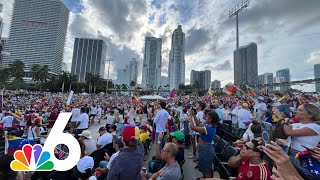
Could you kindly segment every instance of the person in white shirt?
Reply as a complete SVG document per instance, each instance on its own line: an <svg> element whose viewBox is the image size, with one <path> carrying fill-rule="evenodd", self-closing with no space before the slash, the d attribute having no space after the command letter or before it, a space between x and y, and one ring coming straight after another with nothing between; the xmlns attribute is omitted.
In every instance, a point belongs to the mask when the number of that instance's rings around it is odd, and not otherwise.
<svg viewBox="0 0 320 180"><path fill-rule="evenodd" d="M95 103L94 105L90 107L90 114L89 119L90 119L92 124L93 124L97 113L97 109Z"/></svg>
<svg viewBox="0 0 320 180"><path fill-rule="evenodd" d="M97 110L97 116L96 116L98 120L99 125L100 123L100 122L102 114L102 109L100 105Z"/></svg>
<svg viewBox="0 0 320 180"><path fill-rule="evenodd" d="M233 102L230 115L231 115L232 124L236 127L237 127L238 119L238 107L236 102Z"/></svg>
<svg viewBox="0 0 320 180"><path fill-rule="evenodd" d="M71 113L72 113L71 123L70 132L72 135L74 132L75 127L76 129L77 119L80 115L80 108L79 110L78 106L76 106L72 109Z"/></svg>
<svg viewBox="0 0 320 180"><path fill-rule="evenodd" d="M106 145L112 143L113 137L110 133L108 133L105 127L100 127L99 132L100 136L98 140L96 145L97 149L103 148Z"/></svg>
<svg viewBox="0 0 320 180"><path fill-rule="evenodd" d="M263 102L264 100L265 99L261 96L259 96L257 101L255 102L254 111L255 112L257 116L256 116L258 120L263 121L265 121L265 115L267 111L267 105Z"/></svg>
<svg viewBox="0 0 320 180"><path fill-rule="evenodd" d="M85 130L80 134L80 138L84 143L86 148L85 152L86 150L86 155L90 155L91 154L96 150L97 150L96 144L95 142L92 138L90 131L86 130Z"/></svg>
<svg viewBox="0 0 320 180"><path fill-rule="evenodd" d="M81 115L77 118L76 131L75 138L77 139L79 138L79 134L81 134L84 130L88 129L89 125L89 117L87 113L86 112L86 108L84 107L83 106L80 110Z"/></svg>
<svg viewBox="0 0 320 180"><path fill-rule="evenodd" d="M169 113L165 110L166 106L166 103L162 101L161 103L160 101L161 110L158 111L154 119L154 124L155 122L156 128L155 138L157 141L159 134L159 133L166 132L167 132L167 122L169 117ZM165 142L163 139L163 142L160 142L156 141L156 144L161 144L163 147Z"/></svg>
<svg viewBox="0 0 320 180"><path fill-rule="evenodd" d="M247 103L243 103L242 106L242 108L238 110L238 124L239 128L244 129L246 129L245 124L243 123L247 122L252 121L253 117L249 110L248 109L248 105Z"/></svg>
<svg viewBox="0 0 320 180"><path fill-rule="evenodd" d="M204 104L199 102L198 104L197 102L196 110L197 108L197 113L196 117L204 126L206 123L206 119L205 121L203 110L205 109L205 105Z"/></svg>
<svg viewBox="0 0 320 180"><path fill-rule="evenodd" d="M229 104L224 104L224 106L222 110L223 116L223 123L229 124L230 125L232 124L231 117L230 113L231 113L230 109L228 105Z"/></svg>
<svg viewBox="0 0 320 180"><path fill-rule="evenodd" d="M10 114L11 113L7 112L5 113L5 117L3 117L3 118L0 122L0 124L3 123L3 126L6 131L10 131L12 127L12 123L14 119Z"/></svg>
<svg viewBox="0 0 320 180"><path fill-rule="evenodd" d="M106 155L105 157L106 161L101 161L98 168L95 170L98 170L105 174L108 174L108 172L110 169L112 163L114 159L118 156L120 149L121 149L125 146L124 145L121 139L120 139L115 136L113 136L113 147L116 151L116 153L114 153L110 158L109 156L106 152L105 156Z"/></svg>

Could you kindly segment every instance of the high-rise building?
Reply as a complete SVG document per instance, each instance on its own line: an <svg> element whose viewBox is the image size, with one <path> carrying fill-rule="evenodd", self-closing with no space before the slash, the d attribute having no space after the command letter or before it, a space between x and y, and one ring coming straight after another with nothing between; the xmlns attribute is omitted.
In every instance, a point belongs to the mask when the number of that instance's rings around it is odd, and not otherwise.
<svg viewBox="0 0 320 180"><path fill-rule="evenodd" d="M320 64L315 64L314 67L314 75L315 79L320 78ZM320 92L320 82L318 81L317 80L315 84L316 92Z"/></svg>
<svg viewBox="0 0 320 180"><path fill-rule="evenodd" d="M151 87L156 88L160 86L161 76L161 66L162 58L161 54L162 48L162 39L160 38L150 37L146 37L145 42L144 58L143 63L142 85L144 87Z"/></svg>
<svg viewBox="0 0 320 180"><path fill-rule="evenodd" d="M0 15L0 41L2 36L3 20L1 16ZM0 14L2 11L3 5L0 3Z"/></svg>
<svg viewBox="0 0 320 180"><path fill-rule="evenodd" d="M169 66L168 75L170 88L172 86L179 88L180 83L181 84L185 84L185 33L182 32L181 25L178 25L177 29L175 29L172 35L172 41L170 53Z"/></svg>
<svg viewBox="0 0 320 180"><path fill-rule="evenodd" d="M258 73L257 52L257 44L253 42L245 46L240 47L239 50L235 50L234 53L234 83L238 85L253 85L258 83Z"/></svg>
<svg viewBox="0 0 320 180"><path fill-rule="evenodd" d="M125 69L118 69L117 74L117 79L116 84L119 85L125 84L126 85L130 86L130 72L129 67L130 66L126 65Z"/></svg>
<svg viewBox="0 0 320 180"><path fill-rule="evenodd" d="M215 81L211 82L211 88L214 89L220 89L221 87L221 81L217 80L213 80Z"/></svg>
<svg viewBox="0 0 320 180"><path fill-rule="evenodd" d="M50 74L51 73L57 74L61 72L66 34L67 32L69 16L69 11L62 1L58 0L14 0L13 9L11 20L10 31L6 50L11 56L5 55L3 62L4 66L8 66L14 60L22 60L25 65L25 71L28 72L33 64L48 65Z"/></svg>
<svg viewBox="0 0 320 180"><path fill-rule="evenodd" d="M274 81L272 82L277 83L278 83L281 85L277 86L272 87L274 88L274 91L278 91L283 92L287 90L288 88L289 87L285 85L280 84L286 82L286 81L285 77L274 77Z"/></svg>
<svg viewBox="0 0 320 180"><path fill-rule="evenodd" d="M169 78L166 76L161 76L161 86L164 87L168 85L169 85Z"/></svg>
<svg viewBox="0 0 320 180"><path fill-rule="evenodd" d="M73 53L72 65L71 70L71 74L79 76L78 77L78 81L81 82L85 82L86 80L86 73L90 73L94 75L99 75L103 78L104 78L105 68L105 62L107 50L107 46L105 42L103 40L97 39L79 38L75 38Z"/></svg>
<svg viewBox="0 0 320 180"><path fill-rule="evenodd" d="M284 83L285 82L290 82L291 77L290 74L290 69L286 68L287 69L281 69L277 71L276 72L276 77L284 77L285 79Z"/></svg>
<svg viewBox="0 0 320 180"><path fill-rule="evenodd" d="M258 82L259 82L258 84L262 85L269 84L273 84L273 79L274 81L273 74L274 73L265 73L263 74L258 76Z"/></svg>
<svg viewBox="0 0 320 180"><path fill-rule="evenodd" d="M137 62L136 58L132 58L132 60L130 62L130 80L129 80L131 84L131 81L134 81L137 85L138 71L138 60Z"/></svg>
<svg viewBox="0 0 320 180"><path fill-rule="evenodd" d="M190 84L193 85L199 86L199 88L204 89L208 89L211 85L211 71L209 70L202 71L198 71L192 70L190 76Z"/></svg>

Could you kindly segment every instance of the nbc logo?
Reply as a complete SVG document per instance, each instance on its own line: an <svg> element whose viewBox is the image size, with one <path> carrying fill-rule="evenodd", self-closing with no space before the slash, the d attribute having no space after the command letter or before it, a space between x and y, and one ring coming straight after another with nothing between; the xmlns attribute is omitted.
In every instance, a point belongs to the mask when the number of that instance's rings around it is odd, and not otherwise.
<svg viewBox="0 0 320 180"><path fill-rule="evenodd" d="M22 150L23 151L19 150L14 153L14 159L10 165L11 169L15 171L49 171L53 170L62 171L66 171L72 168L76 165L80 158L80 146L78 142L71 134L63 133L63 131L71 116L71 113L60 113L43 147L38 144L34 145L34 146L27 144L23 146ZM57 159L54 155L54 148L59 144L64 144L68 146L69 152L71 152L65 160L61 160Z"/></svg>
<svg viewBox="0 0 320 180"><path fill-rule="evenodd" d="M49 171L53 170L54 165L52 161L48 160L50 159L50 153L46 151L43 151L43 150L42 146L37 144L32 147L31 145L27 144L25 146L24 144L22 151L21 150L15 151L14 156L15 160L11 162L11 169L17 171Z"/></svg>

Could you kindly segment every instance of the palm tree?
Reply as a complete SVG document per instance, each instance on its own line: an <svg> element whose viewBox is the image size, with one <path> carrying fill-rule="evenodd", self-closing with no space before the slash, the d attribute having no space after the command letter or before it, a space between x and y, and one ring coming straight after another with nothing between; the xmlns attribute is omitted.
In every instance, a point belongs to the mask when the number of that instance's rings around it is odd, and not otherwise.
<svg viewBox="0 0 320 180"><path fill-rule="evenodd" d="M122 90L127 90L128 88L126 84L122 84L121 87Z"/></svg>
<svg viewBox="0 0 320 180"><path fill-rule="evenodd" d="M68 75L68 79L70 84L69 89L70 92L71 90L72 84L76 85L78 80L78 76L77 75L73 75L69 73Z"/></svg>
<svg viewBox="0 0 320 180"><path fill-rule="evenodd" d="M130 83L130 86L133 87L136 85L136 82L132 80Z"/></svg>
<svg viewBox="0 0 320 180"><path fill-rule="evenodd" d="M98 74L94 75L93 74L93 78L92 81L93 79L94 93L96 93L96 91L97 85L101 85L102 83L102 79L100 75Z"/></svg>
<svg viewBox="0 0 320 180"><path fill-rule="evenodd" d="M93 80L93 74L91 73L86 73L85 80L87 83L89 87L89 89L88 93L91 93Z"/></svg>
<svg viewBox="0 0 320 180"><path fill-rule="evenodd" d="M40 73L40 80L42 84L43 82L46 83L47 81L48 78L49 80L49 69L48 65L45 65L41 67L40 71L39 75Z"/></svg>
<svg viewBox="0 0 320 180"><path fill-rule="evenodd" d="M9 72L11 71L7 68L3 68L5 69L0 69L0 83L3 84L7 84L5 83L9 80L10 74Z"/></svg>
<svg viewBox="0 0 320 180"><path fill-rule="evenodd" d="M65 86L68 82L68 78L69 80L68 75L69 77L68 72L63 71L60 75L59 78L59 82L63 83L62 84L62 88L61 86L62 94L64 92Z"/></svg>
<svg viewBox="0 0 320 180"><path fill-rule="evenodd" d="M30 72L32 79L34 82L39 81L40 81L40 77L41 77L40 73L41 67L39 64L35 64L31 66Z"/></svg>
<svg viewBox="0 0 320 180"><path fill-rule="evenodd" d="M24 72L25 65L24 64L21 60L15 60L12 62L13 63L9 65L10 73L11 76L14 77L13 83L15 84L17 89L19 88L19 84L23 82Z"/></svg>

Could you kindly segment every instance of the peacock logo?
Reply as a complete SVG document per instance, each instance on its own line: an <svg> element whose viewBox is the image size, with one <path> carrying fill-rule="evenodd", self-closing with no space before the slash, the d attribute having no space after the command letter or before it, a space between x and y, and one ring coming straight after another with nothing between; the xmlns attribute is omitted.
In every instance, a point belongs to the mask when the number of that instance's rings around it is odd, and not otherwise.
<svg viewBox="0 0 320 180"><path fill-rule="evenodd" d="M78 142L71 134L65 133L63 131L71 116L71 112L67 112L65 113L60 113L43 146L37 144L33 146L29 144L24 145L22 149L15 152L14 155L14 159L10 165L11 169L15 171L49 171L53 170L62 171L67 171L74 167L78 162L80 158L81 153L80 146ZM69 153L67 158L63 160L57 159L54 153L55 147L60 144L66 145L71 153Z"/></svg>
<svg viewBox="0 0 320 180"><path fill-rule="evenodd" d="M54 165L52 161L50 161L50 153L47 151L43 151L43 149L41 145L37 144L33 146L29 144L27 144L23 146L22 150L23 151L19 150L14 153L14 159L16 159L12 161L10 165L11 169L15 171L49 171L53 170L54 166Z"/></svg>

